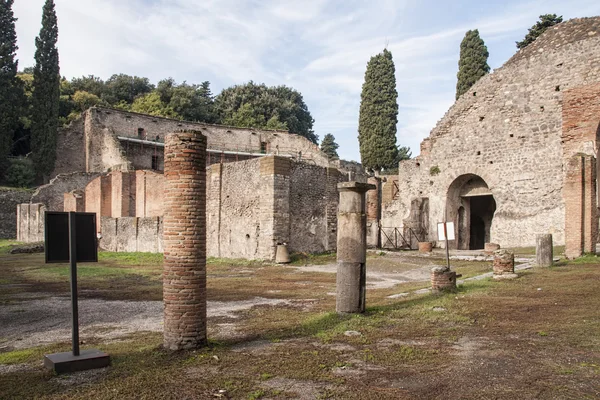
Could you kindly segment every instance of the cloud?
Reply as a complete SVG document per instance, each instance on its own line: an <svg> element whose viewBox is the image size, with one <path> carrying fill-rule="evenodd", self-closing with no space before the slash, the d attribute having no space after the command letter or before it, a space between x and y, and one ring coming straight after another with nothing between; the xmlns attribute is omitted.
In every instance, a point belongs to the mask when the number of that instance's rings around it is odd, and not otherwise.
<svg viewBox="0 0 600 400"><path fill-rule="evenodd" d="M361 89L366 65L370 58L386 47L392 51L395 62L399 105L398 144L410 145L414 155L418 154L419 144L453 103L459 46L465 31L478 28L490 51L490 65L496 69L515 52L514 41L521 39L540 14L554 12L569 17L600 14L600 4L597 0L543 1L492 1L484 4L476 0L466 0L451 7L436 0L411 1L407 0L310 0L290 2L275 0L55 0L59 21L59 46L62 74L68 77L94 74L105 79L116 72L148 77L154 82L167 77L197 83L208 79L217 94L222 88L252 80L273 85L285 84L300 90L316 122L314 131L322 137L332 132L340 146L339 152L342 157L358 160L357 128ZM40 29L41 11L44 0L17 0L14 6L17 22L20 68L33 65L34 40Z"/></svg>

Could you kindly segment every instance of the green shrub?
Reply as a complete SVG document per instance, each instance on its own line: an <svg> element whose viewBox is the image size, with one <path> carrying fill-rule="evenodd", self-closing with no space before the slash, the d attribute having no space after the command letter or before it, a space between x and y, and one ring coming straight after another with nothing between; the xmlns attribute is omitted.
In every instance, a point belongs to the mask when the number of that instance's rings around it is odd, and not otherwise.
<svg viewBox="0 0 600 400"><path fill-rule="evenodd" d="M30 159L19 157L10 160L10 164L5 175L5 181L9 186L25 188L31 187L35 180L35 174L32 161Z"/></svg>

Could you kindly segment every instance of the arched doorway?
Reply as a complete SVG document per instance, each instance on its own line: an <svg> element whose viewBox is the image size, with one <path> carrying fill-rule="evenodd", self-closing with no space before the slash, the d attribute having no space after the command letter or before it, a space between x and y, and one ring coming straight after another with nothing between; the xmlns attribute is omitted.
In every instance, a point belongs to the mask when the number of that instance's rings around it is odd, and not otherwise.
<svg viewBox="0 0 600 400"><path fill-rule="evenodd" d="M491 228L496 207L496 203L492 193L488 187L487 183L480 177L473 174L464 174L455 179L448 189L446 205L446 220L455 222L456 236L457 240L449 245L453 248L468 250L483 249L485 243L491 241Z"/></svg>

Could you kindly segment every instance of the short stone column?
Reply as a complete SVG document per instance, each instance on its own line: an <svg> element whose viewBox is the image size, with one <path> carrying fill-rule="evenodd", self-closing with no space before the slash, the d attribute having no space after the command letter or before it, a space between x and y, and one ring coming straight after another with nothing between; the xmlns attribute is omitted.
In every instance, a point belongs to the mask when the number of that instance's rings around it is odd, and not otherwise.
<svg viewBox="0 0 600 400"><path fill-rule="evenodd" d="M484 254L487 255L493 255L495 251L499 250L500 249L500 245L495 243L485 243L484 248Z"/></svg>
<svg viewBox="0 0 600 400"><path fill-rule="evenodd" d="M206 137L199 132L181 132L165 135L165 195L164 202L165 206L163 234L164 250L163 296L164 304L164 346L172 350L189 349L203 346L207 343L206 326L206 213L205 209L206 193Z"/></svg>
<svg viewBox="0 0 600 400"><path fill-rule="evenodd" d="M433 243L431 242L418 242L418 251L421 253L428 253L432 252L433 247Z"/></svg>
<svg viewBox="0 0 600 400"><path fill-rule="evenodd" d="M336 312L341 313L360 313L365 311L366 283L366 204L365 195L368 190L376 189L376 185L356 182L344 182L337 185L340 196L338 210L337 259L337 270L336 285L337 289L336 300Z"/></svg>
<svg viewBox="0 0 600 400"><path fill-rule="evenodd" d="M493 271L493 275L494 279L507 279L516 278L517 276L514 272L514 253L505 249L494 251Z"/></svg>
<svg viewBox="0 0 600 400"><path fill-rule="evenodd" d="M445 291L452 291L456 290L456 282L457 276L456 272L452 270L445 266L436 266L431 269L431 279L432 291L436 292Z"/></svg>
<svg viewBox="0 0 600 400"><path fill-rule="evenodd" d="M542 267L549 267L553 265L553 241L552 234L540 234L536 236L536 265Z"/></svg>

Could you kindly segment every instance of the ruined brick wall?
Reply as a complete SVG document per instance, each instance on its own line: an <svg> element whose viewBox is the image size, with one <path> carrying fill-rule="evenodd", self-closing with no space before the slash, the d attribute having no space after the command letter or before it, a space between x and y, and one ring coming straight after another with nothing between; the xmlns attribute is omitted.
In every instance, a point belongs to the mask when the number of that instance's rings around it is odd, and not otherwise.
<svg viewBox="0 0 600 400"><path fill-rule="evenodd" d="M207 169L207 255L213 257L263 259L274 260L277 244L287 243L290 251L305 252L321 252L336 249L337 221L336 217L338 200L337 183L347 179L346 175L333 168L324 168L280 157L265 157L236 163L216 164Z"/></svg>
<svg viewBox="0 0 600 400"><path fill-rule="evenodd" d="M118 136L153 141L164 142L165 134L182 130L200 130L207 138L209 149L255 153L267 153L277 155L287 155L323 166L327 166L329 161L326 155L321 152L318 146L301 136L282 131L263 130L188 122L98 107L94 107L83 113L81 120L60 132L59 137L60 145L57 149L57 160L68 160L72 153L77 151L78 162L71 164L62 161L55 172L74 171L93 171L104 172L109 170L152 169L152 155L158 156L158 171L164 168L164 150L147 144L142 146L138 143L119 142ZM211 155L210 163L220 162L221 155ZM234 156L224 156L231 161L241 159ZM84 151L80 150L82 141ZM79 160L80 156L84 161Z"/></svg>
<svg viewBox="0 0 600 400"><path fill-rule="evenodd" d="M146 217L151 217L162 216L164 211L164 175L158 172L143 170L145 171L136 171L136 186L135 201L136 205L135 209L135 213L130 214L131 216Z"/></svg>
<svg viewBox="0 0 600 400"><path fill-rule="evenodd" d="M85 144L84 136L86 114L83 114L68 126L60 129L57 138L57 152L59 156L56 160L55 167L51 177L61 174L69 174L75 172L82 172L86 171Z"/></svg>
<svg viewBox="0 0 600 400"><path fill-rule="evenodd" d="M292 162L290 173L290 190L289 195L290 207L290 233L288 251L317 253L336 249L337 219L333 225L333 218L336 218L338 200L337 183L346 181L347 177L334 168L324 168L303 163Z"/></svg>
<svg viewBox="0 0 600 400"><path fill-rule="evenodd" d="M207 256L212 257L237 258L247 258L254 259L259 258L260 216L261 196L264 189L260 185L260 159L255 159L236 163L216 164L207 169Z"/></svg>
<svg viewBox="0 0 600 400"><path fill-rule="evenodd" d="M47 184L39 187L31 196L30 201L34 203L42 203L46 205L48 211L64 211L64 194L76 190L84 191L89 182L101 175L100 173L92 173L78 172L76 173L62 174L57 176Z"/></svg>
<svg viewBox="0 0 600 400"><path fill-rule="evenodd" d="M17 208L19 204L25 203L29 203L31 196L31 191L20 189L0 188L0 239L15 239L17 236Z"/></svg>
<svg viewBox="0 0 600 400"><path fill-rule="evenodd" d="M471 174L483 179L492 193L497 206L491 226L490 240L505 247L534 245L536 233L552 233L555 244L565 244L565 208L562 193L566 156L563 152L562 135L563 122L561 113L567 90L600 82L600 18L588 18L568 21L550 29L533 43L520 51L503 66L481 79L453 105L422 144L421 155L415 159L401 162L399 172L400 198L384 212L384 222L401 226L411 213L411 203L416 200L429 199L429 240L435 240L436 223L448 218L458 226L456 205L448 201L448 193L453 182Z"/></svg>

